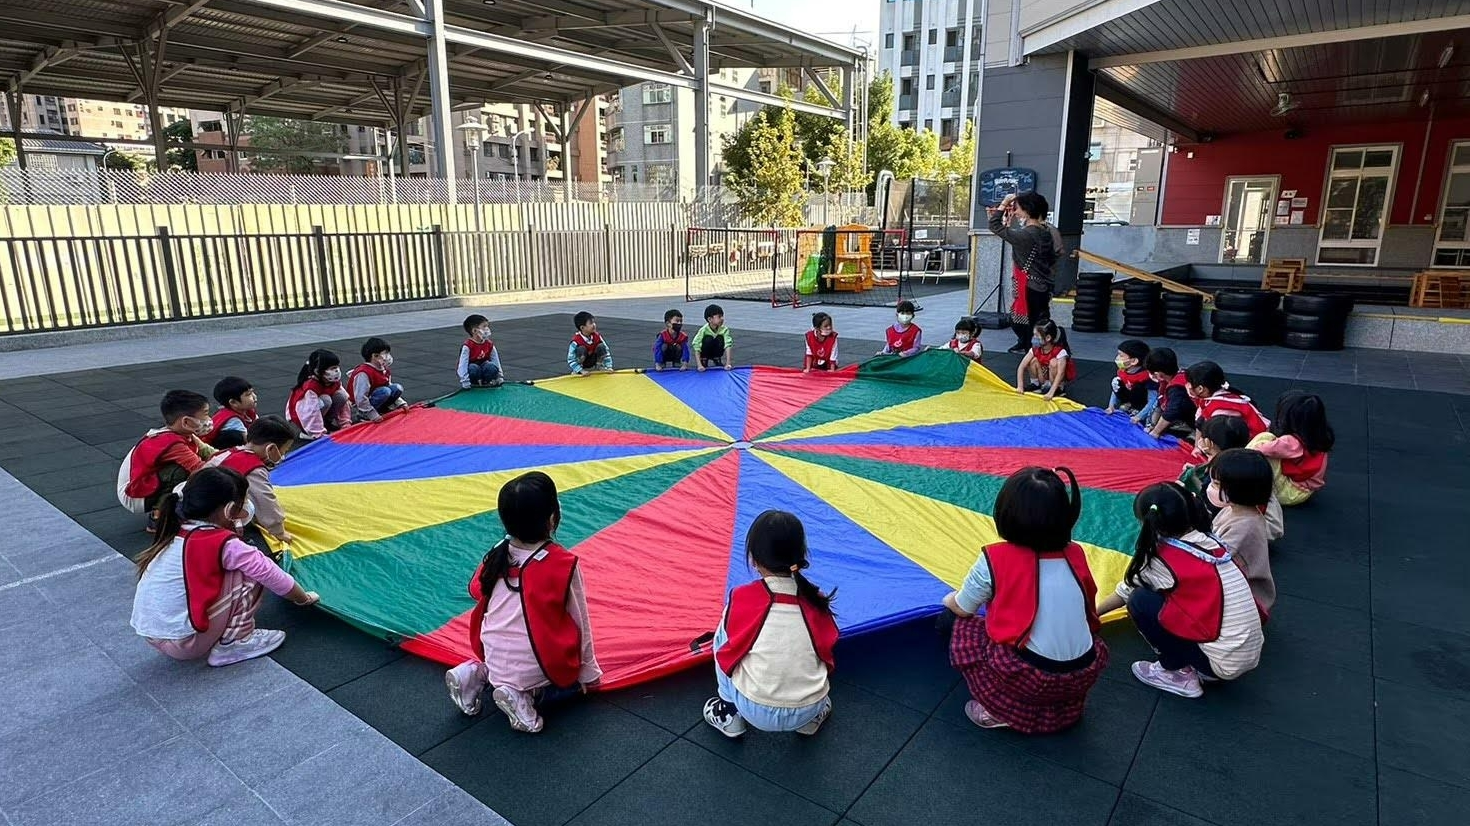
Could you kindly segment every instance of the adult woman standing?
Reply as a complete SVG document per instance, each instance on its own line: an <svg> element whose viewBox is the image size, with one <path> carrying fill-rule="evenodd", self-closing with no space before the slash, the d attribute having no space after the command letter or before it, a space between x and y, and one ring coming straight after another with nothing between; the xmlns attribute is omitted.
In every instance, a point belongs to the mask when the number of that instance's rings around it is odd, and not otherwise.
<svg viewBox="0 0 1470 826"><path fill-rule="evenodd" d="M1049 317L1049 306L1054 283L1054 268L1061 251L1060 234L1044 222L1050 208L1046 200L1040 193L1033 192L1007 195L998 207L987 208L990 230L1012 246L1014 291L1011 326L1017 337L1017 343L1008 350L1013 353L1024 353L1031 348L1033 327ZM1021 226L1013 226L1018 220Z"/></svg>

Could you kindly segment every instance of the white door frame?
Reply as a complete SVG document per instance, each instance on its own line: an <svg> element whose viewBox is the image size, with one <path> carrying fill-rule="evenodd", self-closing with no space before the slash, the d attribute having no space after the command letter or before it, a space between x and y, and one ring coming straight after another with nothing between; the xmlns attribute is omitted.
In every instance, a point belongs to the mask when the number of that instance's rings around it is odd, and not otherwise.
<svg viewBox="0 0 1470 826"><path fill-rule="evenodd" d="M1217 263L1236 263L1222 261L1225 248L1225 240L1228 224L1232 184L1241 181L1270 181L1272 186L1271 195L1267 202L1267 220L1263 231L1265 235L1262 245L1261 260L1260 264L1264 265L1268 257L1268 248L1274 221L1274 213L1275 203L1280 191L1281 175L1236 175L1226 177L1221 214L1221 237L1217 252Z"/></svg>

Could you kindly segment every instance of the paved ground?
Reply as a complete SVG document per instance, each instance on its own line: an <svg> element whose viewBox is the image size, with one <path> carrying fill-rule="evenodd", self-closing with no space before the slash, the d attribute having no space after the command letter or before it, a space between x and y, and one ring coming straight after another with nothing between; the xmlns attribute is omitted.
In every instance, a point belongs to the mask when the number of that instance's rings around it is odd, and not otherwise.
<svg viewBox="0 0 1470 826"><path fill-rule="evenodd" d="M1273 551L1280 597L1260 670L1195 702L1168 697L1134 683L1126 667L1146 649L1129 627L1107 629L1115 657L1078 730L1044 739L976 730L962 716L964 693L930 624L919 622L841 644L833 718L817 739L759 736L728 742L699 722L699 707L714 683L703 671L576 703L555 714L540 737L515 736L498 716L463 719L444 698L439 668L390 649L320 614L269 604L261 621L291 632L274 661L518 826L569 823L859 823L958 822L1104 824L1443 824L1463 822L1470 800L1470 566L1462 550L1470 527L1470 396L1409 390L1435 359L1366 352L1305 355L1235 348L1222 362L1249 394L1269 401L1291 386L1308 386L1328 399L1339 438L1327 490L1288 517L1288 535ZM117 459L155 418L158 394L174 385L206 390L224 373L246 374L261 390L263 409L278 409L311 340L304 329L258 331L254 343L291 345L260 350L210 338L110 344L108 353L73 352L83 370L0 382L0 466L115 549L131 554L147 543L112 497ZM318 326L315 332L348 359L368 330L394 330L395 371L417 398L454 389L449 362L460 338L457 310ZM512 379L560 373L570 305L517 308L523 318L495 323ZM805 313L731 305L741 361L793 363ZM618 357L642 359L650 326L666 302L627 300L594 307ZM68 754L55 781L85 788L86 777L118 775L115 761L70 746L77 729L27 742L27 752ZM1078 400L1098 404L1115 337L1079 337L1074 349L1087 358ZM864 351L858 340L884 323L885 310L835 310L848 358ZM273 771L305 775L316 732L284 726L279 737L298 745L274 758ZM99 622L125 624L126 576L97 576ZM44 639L9 651L3 674L68 656L65 641ZM0 794L0 810L13 822L40 822L47 792L31 798ZM963 307L963 295L930 297L920 321L940 330ZM329 800L285 812L287 818L349 823L368 822L334 812ZM125 771L143 805L163 812L165 788ZM45 710L77 720L105 719L106 705ZM12 605L28 587L0 592L0 620L29 609ZM0 354L0 375L25 374L14 354ZM1014 356L986 359L1000 375L1014 375ZM1205 354L1212 344L1182 346L1185 359ZM145 660L135 644L116 657ZM0 489L7 510L21 493ZM301 686L303 704L321 696ZM168 712L178 694L156 700ZM985 334L993 351L1005 336ZM91 584L86 568L70 576Z"/></svg>

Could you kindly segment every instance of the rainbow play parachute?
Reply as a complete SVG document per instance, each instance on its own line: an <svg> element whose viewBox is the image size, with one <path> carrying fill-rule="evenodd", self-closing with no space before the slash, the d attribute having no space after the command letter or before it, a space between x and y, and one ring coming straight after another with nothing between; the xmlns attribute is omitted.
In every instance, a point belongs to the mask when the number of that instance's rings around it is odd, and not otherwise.
<svg viewBox="0 0 1470 826"><path fill-rule="evenodd" d="M766 367L696 373L619 373L463 392L307 446L273 473L294 536L290 569L305 588L321 593L323 608L360 628L433 660L453 665L470 657L467 583L486 550L503 536L494 507L501 484L526 470L543 469L558 483L564 513L557 539L580 557L605 688L650 680L708 658L690 645L717 625L728 588L754 578L743 553L743 535L759 512L773 507L797 512L807 527L813 581L841 591L835 606L844 634L869 631L935 612L943 595L961 582L982 545L998 540L989 512L1005 476L1024 465L1071 466L1086 490L1076 538L1083 543L1101 590L1113 587L1125 567L1138 528L1130 510L1134 491L1177 475L1186 456L1174 440L1156 441L1121 417L1017 392L987 370L947 352L934 351L906 360L886 356L834 375Z"/></svg>

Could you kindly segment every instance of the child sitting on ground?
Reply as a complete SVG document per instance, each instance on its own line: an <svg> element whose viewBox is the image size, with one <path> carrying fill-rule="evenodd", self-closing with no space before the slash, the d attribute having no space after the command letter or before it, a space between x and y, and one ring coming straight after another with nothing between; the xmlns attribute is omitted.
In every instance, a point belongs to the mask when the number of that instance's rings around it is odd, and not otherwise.
<svg viewBox="0 0 1470 826"><path fill-rule="evenodd" d="M402 398L403 387L392 380L391 369L393 358L390 345L383 338L371 337L362 345L361 352L363 362L349 373L347 386L352 405L352 413L355 421L376 421L393 408L408 406Z"/></svg>
<svg viewBox="0 0 1470 826"><path fill-rule="evenodd" d="M468 587L476 604L470 616L470 643L476 657L446 672L445 680L452 701L466 716L479 714L483 691L491 685L493 702L517 732L536 733L544 727L537 706L596 685L602 673L595 656L583 583L576 556L551 540L562 518L556 488L551 477L538 471L515 477L499 490L497 508L507 535L486 553Z"/></svg>
<svg viewBox="0 0 1470 826"><path fill-rule="evenodd" d="M1241 447L1221 452L1210 464L1211 481L1206 491L1206 498L1219 509L1212 522L1213 533L1232 553L1245 574L1264 624L1269 617L1276 595L1269 557L1269 533L1265 513L1272 494L1272 475L1269 462L1258 452Z"/></svg>
<svg viewBox="0 0 1470 826"><path fill-rule="evenodd" d="M252 516L247 534L269 534L278 544L287 545L293 540L285 528L285 515L274 493L270 477L270 470L281 462L295 440L295 432L286 421L276 416L264 416L252 423L247 433L245 444L222 451L210 459L208 466L234 470L246 479L248 486L247 506ZM252 542L259 542L258 537L250 536Z"/></svg>
<svg viewBox="0 0 1470 826"><path fill-rule="evenodd" d="M341 385L342 376L339 357L331 350L319 349L312 352L298 374L298 379L288 399L286 418L300 430L299 439L313 440L350 425L350 405L347 392Z"/></svg>
<svg viewBox="0 0 1470 826"><path fill-rule="evenodd" d="M1282 505L1293 506L1301 504L1324 486L1329 454L1335 444L1335 435L1327 419L1324 402L1319 396L1294 390L1278 399L1275 421L1267 432L1256 435L1248 445L1269 458L1274 474L1274 490Z"/></svg>
<svg viewBox="0 0 1470 826"><path fill-rule="evenodd" d="M1158 655L1158 660L1133 662L1132 672L1139 681L1163 691L1190 698L1203 696L1202 680L1232 680L1257 667L1264 641L1260 614L1245 575L1226 546L1207 533L1211 526L1196 498L1177 483L1157 483L1138 493L1133 510L1142 525L1133 556L1115 593L1102 600L1097 609L1100 616L1125 606L1137 629Z"/></svg>
<svg viewBox="0 0 1470 826"><path fill-rule="evenodd" d="M683 317L681 311L671 308L664 314L664 329L656 336L653 346L653 358L656 371L661 371L666 367L672 368L676 367L681 371L686 371L691 360L690 340L688 334L683 331Z"/></svg>
<svg viewBox="0 0 1470 826"><path fill-rule="evenodd" d="M729 738L743 736L748 724L762 731L815 735L832 710L829 675L834 666L833 649L840 635L830 605L835 594L825 594L801 573L809 564L804 527L795 514L768 509L757 517L746 535L746 556L761 578L732 590L713 640L718 695L704 703L704 721Z"/></svg>
<svg viewBox="0 0 1470 826"><path fill-rule="evenodd" d="M906 358L915 355L923 350L922 329L914 323L915 307L910 300L901 300L896 306L896 322L885 330L885 347L878 352L879 355L898 355Z"/></svg>
<svg viewBox="0 0 1470 826"><path fill-rule="evenodd" d="M1218 416L1203 423L1197 435L1195 446L1195 454L1204 461L1197 464L1186 464L1179 480L1191 494L1201 498L1202 503L1213 517L1218 509L1205 494L1210 484L1213 460L1223 452L1246 447L1250 440L1248 428L1242 418L1229 416ZM1269 540L1274 541L1284 536L1284 519L1281 505L1273 492L1269 497L1264 513L1267 524Z"/></svg>
<svg viewBox="0 0 1470 826"><path fill-rule="evenodd" d="M951 641L951 661L964 677L972 697L965 707L967 718L982 728L1010 727L1027 734L1056 732L1076 724L1082 716L1086 697L1108 662L1108 647L1098 635L1100 623L1095 607L1097 591L1083 548L1072 540L1072 531L1080 515L1081 496L1072 470L1029 467L1012 474L1002 486L994 506L995 523L1002 542L985 547L958 591L946 596L943 604L957 616ZM984 618L975 616L983 605L987 609Z"/></svg>
<svg viewBox="0 0 1470 826"><path fill-rule="evenodd" d="M725 324L723 309L718 304L709 304L704 311L705 323L692 339L691 346L697 358L696 367L701 372L712 367L722 367L727 370L733 368L733 335L729 327Z"/></svg>
<svg viewBox="0 0 1470 826"><path fill-rule="evenodd" d="M503 372L498 352L491 335L489 320L484 315L472 314L465 319L462 326L469 337L462 345L457 365L457 373L461 388L482 387L499 387L504 383Z"/></svg>
<svg viewBox="0 0 1470 826"><path fill-rule="evenodd" d="M1174 351L1168 348L1151 349L1145 360L1145 368L1157 389L1157 403L1150 418L1145 419L1142 423L1153 437L1162 438L1166 433L1182 438L1193 436L1196 415L1198 410L1189 392L1186 374L1179 369L1177 357Z"/></svg>
<svg viewBox="0 0 1470 826"><path fill-rule="evenodd" d="M161 503L162 514L153 545L136 558L138 580L130 624L156 650L178 661L206 657L209 666L225 666L269 654L284 642L284 631L256 629L254 623L264 587L302 607L316 603L317 594L303 590L292 577L237 536L246 521L247 481L236 472L221 468L204 468L187 480L180 494L171 492Z"/></svg>
<svg viewBox="0 0 1470 826"><path fill-rule="evenodd" d="M568 365L574 375L584 376L596 372L613 372L613 360L608 345L598 332L596 319L590 312L582 311L576 314L573 320L576 331L569 345L567 359Z"/></svg>
<svg viewBox="0 0 1470 826"><path fill-rule="evenodd" d="M809 373L813 370L831 372L839 369L837 334L834 329L832 320L829 314L824 312L817 312L812 315L812 329L805 334L805 351L803 363L803 373Z"/></svg>
<svg viewBox="0 0 1470 826"><path fill-rule="evenodd" d="M1135 424L1148 421L1158 400L1157 387L1145 365L1150 349L1147 343L1133 338L1119 343L1116 359L1117 373L1111 381L1111 395L1105 412L1110 415L1119 410L1127 413Z"/></svg>
<svg viewBox="0 0 1470 826"><path fill-rule="evenodd" d="M1250 398L1232 389L1221 367L1213 361L1202 361L1190 366L1185 372L1188 390L1198 409L1196 427L1205 420L1222 415L1241 417L1246 423L1252 438L1268 430L1270 423L1253 404Z"/></svg>
<svg viewBox="0 0 1470 826"><path fill-rule="evenodd" d="M1032 347L1018 367L1016 388L1021 394L1030 391L1040 392L1048 402L1059 394L1065 394L1067 385L1077 377L1077 367L1070 355L1065 331L1052 320L1048 319L1036 325L1032 340Z"/></svg>
<svg viewBox="0 0 1470 826"><path fill-rule="evenodd" d="M133 501L123 503L135 512L147 512L149 516L148 531L153 531L159 518L158 502L201 467L216 451L201 440L210 434L212 426L207 399L198 393L182 390L172 390L164 394L159 409L166 426L148 432L126 456L122 469L126 471L126 481L119 479L122 497Z"/></svg>
<svg viewBox="0 0 1470 826"><path fill-rule="evenodd" d="M948 343L947 348L966 358L978 363L982 362L983 349L976 325L972 317L965 316L959 319L956 323L954 329L954 335Z"/></svg>
<svg viewBox="0 0 1470 826"><path fill-rule="evenodd" d="M202 439L205 443L217 449L224 449L244 444L248 426L258 418L258 396L250 382L242 378L230 376L219 381L214 387L213 395L220 408L213 416L211 432Z"/></svg>

